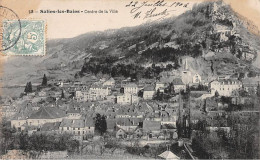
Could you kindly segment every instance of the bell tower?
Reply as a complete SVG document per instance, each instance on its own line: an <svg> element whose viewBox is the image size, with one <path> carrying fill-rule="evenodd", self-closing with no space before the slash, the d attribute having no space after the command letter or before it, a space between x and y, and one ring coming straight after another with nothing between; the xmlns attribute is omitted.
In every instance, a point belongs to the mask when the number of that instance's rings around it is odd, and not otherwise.
<svg viewBox="0 0 260 166"><path fill-rule="evenodd" d="M183 83L186 84L188 84L192 82L191 73L189 70L189 67L188 62L186 57L185 60L184 60L182 65L183 67L181 75Z"/></svg>

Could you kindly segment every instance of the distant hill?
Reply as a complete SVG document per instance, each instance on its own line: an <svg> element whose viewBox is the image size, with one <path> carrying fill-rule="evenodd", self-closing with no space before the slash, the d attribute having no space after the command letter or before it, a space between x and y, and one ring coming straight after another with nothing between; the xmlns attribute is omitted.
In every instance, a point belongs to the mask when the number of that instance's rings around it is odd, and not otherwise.
<svg viewBox="0 0 260 166"><path fill-rule="evenodd" d="M186 12L179 16L156 22L144 24L135 27L123 28L116 30L108 30L101 32L94 32L88 33L69 39L61 39L51 40L47 42L47 55L44 57L12 57L4 64L4 74L1 81L6 85L25 84L29 79L33 82L39 82L45 72L50 78L57 79L79 79L88 73L92 73L96 74L99 72L106 74L115 74L115 69L128 67L130 69L123 76L133 75L137 77L137 72L142 71L144 75L153 76L147 68L153 64L161 64L165 63L170 64L172 69L177 69L182 67L182 57L192 57L195 61L190 61L190 66L204 66L206 70L195 68L192 70L198 70L202 75L211 76L223 74L234 74L242 72L259 72L258 66L259 56L257 56L260 49L260 44L259 31L253 23L232 11L232 9L221 1L201 3L193 6L192 10ZM99 65L99 69L95 69L97 65ZM155 72L162 72L160 70ZM126 71L120 71L121 73Z"/></svg>

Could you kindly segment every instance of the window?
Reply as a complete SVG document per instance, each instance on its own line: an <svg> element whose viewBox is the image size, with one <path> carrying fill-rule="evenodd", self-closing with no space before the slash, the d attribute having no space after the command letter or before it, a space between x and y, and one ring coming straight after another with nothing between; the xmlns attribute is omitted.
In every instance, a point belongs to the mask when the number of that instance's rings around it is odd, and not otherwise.
<svg viewBox="0 0 260 166"><path fill-rule="evenodd" d="M67 127L67 130L69 130L69 127Z"/></svg>
<svg viewBox="0 0 260 166"><path fill-rule="evenodd" d="M89 127L88 127L89 129L91 128Z"/></svg>
<svg viewBox="0 0 260 166"><path fill-rule="evenodd" d="M78 135L80 135L80 131L78 131Z"/></svg>
<svg viewBox="0 0 260 166"><path fill-rule="evenodd" d="M77 129L80 130L80 128Z"/></svg>
<svg viewBox="0 0 260 166"><path fill-rule="evenodd" d="M72 129L75 130L75 127Z"/></svg>

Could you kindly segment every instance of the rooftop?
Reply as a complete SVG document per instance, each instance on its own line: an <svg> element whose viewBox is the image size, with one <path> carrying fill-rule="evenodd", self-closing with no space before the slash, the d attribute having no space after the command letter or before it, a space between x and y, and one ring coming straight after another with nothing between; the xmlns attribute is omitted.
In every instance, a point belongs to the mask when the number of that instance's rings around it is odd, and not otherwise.
<svg viewBox="0 0 260 166"><path fill-rule="evenodd" d="M29 118L30 119L53 119L65 117L65 112L62 111L56 107L40 107L38 111L32 114Z"/></svg>
<svg viewBox="0 0 260 166"><path fill-rule="evenodd" d="M133 83L127 83L129 84L125 84L124 87L137 87L137 84Z"/></svg>
<svg viewBox="0 0 260 166"><path fill-rule="evenodd" d="M93 119L89 118L85 120L83 119L63 119L60 125L60 127L71 127L80 128L89 127L93 127L94 125Z"/></svg>
<svg viewBox="0 0 260 166"><path fill-rule="evenodd" d="M156 121L144 120L143 123L143 130L146 132L152 131L156 131L160 130L161 126L161 122L160 121Z"/></svg>
<svg viewBox="0 0 260 166"><path fill-rule="evenodd" d="M232 83L236 84L240 84L242 82L236 79L220 79L218 80L214 80L220 82L222 84L234 84ZM213 81L212 80L212 82L213 82Z"/></svg>
<svg viewBox="0 0 260 166"><path fill-rule="evenodd" d="M185 85L180 78L176 78L172 81L173 85Z"/></svg>
<svg viewBox="0 0 260 166"><path fill-rule="evenodd" d="M41 127L41 131L51 131L58 130L60 125L60 122L56 122L52 123L46 123Z"/></svg>
<svg viewBox="0 0 260 166"><path fill-rule="evenodd" d="M155 88L152 86L148 86L144 88L144 91L155 91Z"/></svg>

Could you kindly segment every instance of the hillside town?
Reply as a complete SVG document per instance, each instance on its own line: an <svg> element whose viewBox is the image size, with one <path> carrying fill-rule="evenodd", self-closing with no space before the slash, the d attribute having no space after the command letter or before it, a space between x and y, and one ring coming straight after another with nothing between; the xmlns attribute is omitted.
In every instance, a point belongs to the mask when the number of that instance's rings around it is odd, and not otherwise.
<svg viewBox="0 0 260 166"><path fill-rule="evenodd" d="M149 80L131 81L131 79L113 78L111 77L98 79L97 77L91 75L91 82L66 82L61 81L50 84L48 82L48 77L44 74L42 84L34 88L28 83L20 98L15 99L9 98L3 101L2 114L5 120L10 122L11 127L16 129L16 132L26 132L30 135L37 133L46 134L55 133L60 134L65 133L72 134L74 139L82 143L86 142L90 142L97 136L103 135L105 133L110 133L112 137L122 140L126 143L132 140L140 140L144 145L175 141L179 142L185 140L184 142L191 146L191 141L202 125L204 129L209 132L222 131L229 137L235 129L229 118L238 113L242 117L259 116L259 111L258 100L260 93L259 76L251 77L246 76L242 79L228 76L219 76L212 80L208 80L197 73L192 72L186 59L184 59L181 70L174 72L180 74L177 76L170 76L162 77L158 80ZM102 133L97 127L95 119L97 115L105 117L105 125Z"/></svg>
<svg viewBox="0 0 260 166"><path fill-rule="evenodd" d="M82 69L76 72L74 78L57 79L45 71L39 82L28 80L20 97L1 97L1 114L4 124L5 143L2 150L6 158L19 150L34 152L32 156L40 156L37 151L43 153L51 158L49 153L57 151L65 158L83 156L91 159L93 154L101 156L125 157L145 159L252 159L259 158L259 148L260 70L250 66L257 56L257 52L255 48L239 35L238 19L227 13L225 6L220 1L202 9L198 8L193 11L205 13L210 17L212 26L207 32L199 32L202 34L192 34L194 38L194 43L178 40L175 32L168 41L161 38L149 41L129 42L123 46L125 50L134 52L138 58L148 60L140 65L124 61L125 56L116 57L95 57L88 61L85 57ZM104 46L99 51L109 48ZM53 147L48 144L58 144ZM197 39L196 35L202 37ZM191 46L190 50L185 48Z"/></svg>

